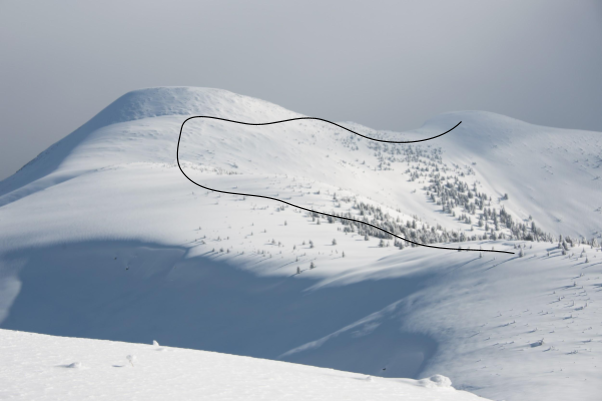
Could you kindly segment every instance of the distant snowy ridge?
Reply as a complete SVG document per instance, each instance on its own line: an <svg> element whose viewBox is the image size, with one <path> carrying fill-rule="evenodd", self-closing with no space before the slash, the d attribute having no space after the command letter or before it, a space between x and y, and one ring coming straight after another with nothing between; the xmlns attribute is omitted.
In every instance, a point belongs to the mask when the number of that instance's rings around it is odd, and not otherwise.
<svg viewBox="0 0 602 401"><path fill-rule="evenodd" d="M455 164L458 168L453 174L472 172L486 194L495 197L494 204L506 194L510 197L498 204L497 209L502 206L516 218L527 219L530 214L540 229L557 237L561 234L589 240L601 234L602 206L597 195L601 189L600 166L601 135L590 132L541 127L492 113L471 111L442 114L427 121L422 128L402 134L370 130L352 123L352 128L378 138L414 139L428 137L446 130L461 120L465 123L447 135L420 145L424 149L443 148L445 162ZM180 87L137 90L122 96L87 123L40 155L18 173L0 183L0 205L9 203L29 194L84 173L117 165L127 165L138 162L174 164L178 125L188 116L207 115L252 122L264 122L303 116L270 103L221 90ZM382 160L369 167L379 174L361 176L361 167L354 160L364 161L385 147L374 146L366 140L351 139L351 146L360 146L360 152L341 154L340 146L350 134L319 123L292 123L283 127L240 128L227 124L205 124L195 121L183 139L184 160L242 174L273 173L310 177L323 183L345 188L359 195L378 196L379 202L395 208L401 203L432 225L440 221L421 205L410 205L398 191L388 196L381 191L392 184L391 178L382 176ZM342 155L329 160L325 148ZM313 159L310 165L296 162L301 157ZM337 159L346 166L338 172ZM445 221L441 226L454 226ZM249 161L247 154L255 155Z"/></svg>

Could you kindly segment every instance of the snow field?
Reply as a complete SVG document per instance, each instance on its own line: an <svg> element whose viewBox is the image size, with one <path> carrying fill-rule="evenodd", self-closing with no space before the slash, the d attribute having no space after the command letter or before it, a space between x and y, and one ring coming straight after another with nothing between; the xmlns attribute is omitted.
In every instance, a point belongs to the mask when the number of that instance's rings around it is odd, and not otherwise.
<svg viewBox="0 0 602 401"><path fill-rule="evenodd" d="M447 378L440 376L418 381L407 379L384 379L359 374L266 360L224 354L159 346L50 336L4 330L0 330L0 348L2 356L0 363L0 394L4 400L72 400L95 399L134 400L196 399L225 400L239 399L252 400L330 400L335 399L358 400L406 400L433 401L437 400L462 401L483 399L466 392L454 390Z"/></svg>

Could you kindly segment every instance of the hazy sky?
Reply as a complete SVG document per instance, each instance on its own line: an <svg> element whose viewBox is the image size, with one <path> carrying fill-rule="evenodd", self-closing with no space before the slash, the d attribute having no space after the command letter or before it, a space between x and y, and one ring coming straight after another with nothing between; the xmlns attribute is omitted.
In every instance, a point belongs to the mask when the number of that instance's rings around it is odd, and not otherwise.
<svg viewBox="0 0 602 401"><path fill-rule="evenodd" d="M355 121L377 129L403 130L419 127L427 118L445 111L476 109L497 112L537 124L602 131L602 1L577 0L463 1L228 1L0 1L0 180L10 175L44 149L77 128L118 97L130 90L151 86L184 85L221 88L271 101L303 114L339 121Z"/></svg>

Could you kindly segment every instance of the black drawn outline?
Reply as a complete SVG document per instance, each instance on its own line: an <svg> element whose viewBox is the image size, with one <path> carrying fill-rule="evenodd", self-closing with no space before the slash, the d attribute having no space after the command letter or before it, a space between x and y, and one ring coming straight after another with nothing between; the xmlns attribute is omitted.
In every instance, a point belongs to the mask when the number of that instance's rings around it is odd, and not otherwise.
<svg viewBox="0 0 602 401"><path fill-rule="evenodd" d="M305 211L364 224L379 230L404 241L420 246L436 249L459 251L492 252L495 253L514 254L513 252L503 251L454 248L437 246L418 243L399 236L372 224L349 218L333 215L326 213L313 210L284 201L280 199L267 196L226 191L210 188L202 185L196 182L186 175L180 164L179 155L179 148L184 125L190 120L199 118L219 120L243 125L258 126L269 125L299 120L317 120L331 124L364 138L375 141L389 143L412 143L421 142L437 138L450 132L459 126L463 122L460 122L450 129L438 135L425 139L409 141L391 141L372 138L361 134L333 122L321 118L311 117L301 117L282 120L264 123L249 123L211 116L191 116L185 120L181 125L177 145L176 156L178 167L184 176L192 183L202 188L216 192L227 194L254 197L269 199L289 205Z"/></svg>

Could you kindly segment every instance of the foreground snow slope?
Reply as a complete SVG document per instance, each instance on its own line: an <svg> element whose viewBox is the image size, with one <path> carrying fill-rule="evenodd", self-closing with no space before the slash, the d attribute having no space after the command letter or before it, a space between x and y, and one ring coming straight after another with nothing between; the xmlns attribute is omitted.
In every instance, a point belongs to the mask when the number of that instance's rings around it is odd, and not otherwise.
<svg viewBox="0 0 602 401"><path fill-rule="evenodd" d="M439 376L418 381L407 379L387 379L333 370L259 359L170 347L49 336L12 331L0 330L0 398L14 400L80 400L90 398L120 400L230 400L234 399L255 400L362 400L475 401L484 399L463 391L458 391L449 385L449 379Z"/></svg>
<svg viewBox="0 0 602 401"><path fill-rule="evenodd" d="M438 373L450 377L457 387L496 400L565 400L577 395L583 400L597 400L601 386L602 332L600 321L602 298L602 252L587 250L589 259L565 256L548 244L536 242L524 258L475 255L457 251L442 256L425 248L398 250L374 248L355 258L317 259L317 267L297 275L288 274L265 276L235 268L224 256L211 258L207 255L187 257L184 249L143 243L98 241L14 253L4 260L5 268L22 264L11 284L18 292L2 327L53 334L143 342L158 341L165 344L288 361L388 377L424 378ZM250 267L286 272L295 269L280 259L269 259ZM340 239L340 247L351 253L357 245ZM314 237L317 250L328 250L328 246ZM246 266L242 254L235 260ZM3 293L5 297L11 288L8 284Z"/></svg>
<svg viewBox="0 0 602 401"><path fill-rule="evenodd" d="M323 219L273 201L216 194L194 186L182 176L175 163L175 146L181 122L190 115L210 115L250 122L264 122L300 116L276 105L216 89L188 88L153 88L126 94L75 132L58 142L0 185L0 327L49 334L135 342L158 340L161 344L295 362L379 376L421 378L439 373L450 377L456 386L496 400L597 399L602 384L597 363L602 357L600 302L602 293L600 239L600 180L595 180L601 161L600 133L538 127L489 112L448 113L434 118L410 134L378 132L350 123L345 125L374 137L420 139L446 130L461 120L462 124L448 135L421 145L378 145L322 123L302 121L280 126L242 127L220 122L193 120L183 133L180 159L187 174L210 188L275 196L308 208L366 220L412 239L457 248L508 250L515 255L416 249L361 226Z"/></svg>

